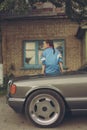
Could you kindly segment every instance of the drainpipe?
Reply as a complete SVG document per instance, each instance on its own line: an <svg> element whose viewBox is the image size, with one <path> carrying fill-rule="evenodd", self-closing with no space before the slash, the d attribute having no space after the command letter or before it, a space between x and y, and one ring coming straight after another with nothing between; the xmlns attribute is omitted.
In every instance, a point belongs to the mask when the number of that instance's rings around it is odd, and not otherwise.
<svg viewBox="0 0 87 130"><path fill-rule="evenodd" d="M85 40L86 52L86 64L87 62L87 29L85 32Z"/></svg>
<svg viewBox="0 0 87 130"><path fill-rule="evenodd" d="M1 30L1 26L0 28L0 87L3 86L3 64L2 51L2 39Z"/></svg>

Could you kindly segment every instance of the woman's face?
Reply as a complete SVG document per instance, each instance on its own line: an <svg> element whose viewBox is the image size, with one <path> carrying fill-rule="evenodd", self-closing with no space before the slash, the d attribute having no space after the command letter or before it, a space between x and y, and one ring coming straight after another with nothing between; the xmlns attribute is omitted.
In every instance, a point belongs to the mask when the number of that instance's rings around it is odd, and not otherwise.
<svg viewBox="0 0 87 130"><path fill-rule="evenodd" d="M45 49L49 47L49 46L48 42L47 44L45 40L43 43L43 48Z"/></svg>

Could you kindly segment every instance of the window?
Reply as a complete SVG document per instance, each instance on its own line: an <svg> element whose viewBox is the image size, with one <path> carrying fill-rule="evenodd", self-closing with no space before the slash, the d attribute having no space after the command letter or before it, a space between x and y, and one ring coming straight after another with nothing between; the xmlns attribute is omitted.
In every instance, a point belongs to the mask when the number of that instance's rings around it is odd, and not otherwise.
<svg viewBox="0 0 87 130"><path fill-rule="evenodd" d="M32 68L36 69L41 68L41 64L40 57L43 50L43 40L35 40L31 41L24 41L23 44L23 60L24 68L27 69L25 68L29 68L34 69ZM64 65L65 63L65 53L64 40L53 40L54 44L54 47L58 49L61 53L63 57Z"/></svg>
<svg viewBox="0 0 87 130"><path fill-rule="evenodd" d="M40 68L41 67L41 63L40 58L42 51L42 47L43 43L42 45L43 41L38 41L40 40L36 41L24 41L24 47L23 45L24 51L24 67L27 68Z"/></svg>
<svg viewBox="0 0 87 130"><path fill-rule="evenodd" d="M53 39L54 47L58 49L62 55L63 59L63 66L65 66L65 41L63 40L54 40Z"/></svg>

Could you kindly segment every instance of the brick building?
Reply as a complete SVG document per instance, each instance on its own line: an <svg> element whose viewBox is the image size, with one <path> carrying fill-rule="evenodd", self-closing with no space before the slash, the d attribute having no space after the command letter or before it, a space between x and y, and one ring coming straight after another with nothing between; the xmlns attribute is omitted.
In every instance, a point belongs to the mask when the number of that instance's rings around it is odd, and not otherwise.
<svg viewBox="0 0 87 130"><path fill-rule="evenodd" d="M52 19L49 18L45 19L17 19L2 22L2 26L1 24L2 30L2 51L3 59L4 73L8 73L9 71L9 69L13 71L14 75L21 75L35 73L39 73L38 71L41 67L39 66L39 62L36 61L36 63L33 61L37 59L34 59L32 60L31 64L28 64L27 66L24 60L27 60L34 55L34 58L35 58L37 52L38 50L39 52L42 50L37 49L36 51L37 46L34 48L35 45L33 44L39 44L39 46L40 46L43 40L46 39L50 39L54 40L54 43L59 44L61 47L62 45L63 51L64 65L69 68L74 69L76 69L80 67L82 58L81 56L82 50L81 52L82 45L80 41L75 36L77 32L78 27L77 23L72 23L70 20L66 19ZM29 45L30 47L31 55L32 56L28 57L29 53L28 55ZM35 66L31 65L34 64L35 64ZM27 59L24 58L26 57ZM31 45L32 43L32 47Z"/></svg>
<svg viewBox="0 0 87 130"><path fill-rule="evenodd" d="M56 16L19 16L21 17L15 16L6 16L5 14L5 17L2 17L1 25L2 41L2 56L3 62L4 74L14 74L15 76L31 74L36 74L41 72L41 66L40 57L42 50L43 52L42 44L43 40L48 39L49 39L53 40L55 47L59 49L62 54L64 63L63 62L64 67L67 67L73 70L75 70L79 68L83 63L83 52L82 47L83 49L83 44L81 44L81 40L76 37L77 31L79 26L77 23L73 22L72 23L69 19L62 15Z"/></svg>
<svg viewBox="0 0 87 130"><path fill-rule="evenodd" d="M82 46L82 64L87 64L87 22L79 27L76 35L78 39L80 39Z"/></svg>

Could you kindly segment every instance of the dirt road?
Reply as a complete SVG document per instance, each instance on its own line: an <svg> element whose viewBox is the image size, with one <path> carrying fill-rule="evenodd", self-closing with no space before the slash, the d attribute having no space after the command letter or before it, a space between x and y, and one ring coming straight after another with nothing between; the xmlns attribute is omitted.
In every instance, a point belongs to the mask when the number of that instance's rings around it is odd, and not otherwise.
<svg viewBox="0 0 87 130"><path fill-rule="evenodd" d="M48 130L48 128L42 129L44 128L38 128L31 124L31 122L28 122L25 117L26 116L24 116L20 114L15 113L8 105L7 103L6 105L6 100L5 96L1 97L0 98L0 130ZM82 116L78 117L74 116L64 120L64 122L59 126L55 128L49 128L49 130L87 130L87 118L86 116L80 117Z"/></svg>

